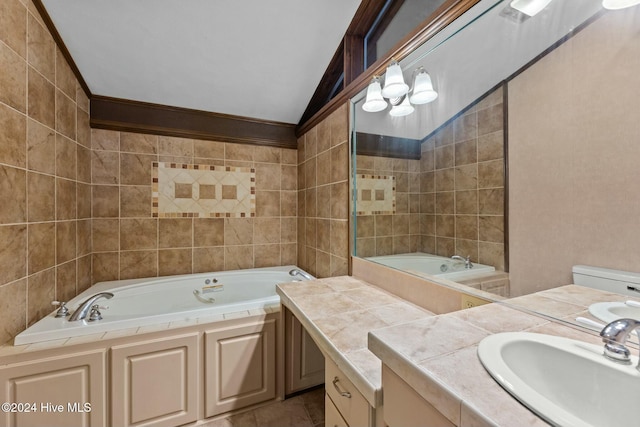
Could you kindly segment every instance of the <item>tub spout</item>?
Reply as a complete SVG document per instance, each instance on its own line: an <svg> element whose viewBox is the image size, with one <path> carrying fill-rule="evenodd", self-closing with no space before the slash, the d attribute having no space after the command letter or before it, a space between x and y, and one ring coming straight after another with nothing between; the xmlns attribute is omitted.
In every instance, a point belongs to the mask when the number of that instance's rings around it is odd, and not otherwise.
<svg viewBox="0 0 640 427"><path fill-rule="evenodd" d="M461 261L465 263L465 267L466 269L470 269L473 268L473 265L470 259L470 255L465 258L461 256L457 255L455 255L451 257L452 260L456 260Z"/></svg>
<svg viewBox="0 0 640 427"><path fill-rule="evenodd" d="M303 277L308 280L312 280L315 278L314 277L307 273L299 269L293 269L289 271L289 274L292 276L298 276L296 275Z"/></svg>
<svg viewBox="0 0 640 427"><path fill-rule="evenodd" d="M109 299L113 297L113 293L107 292L102 292L92 296L83 302L74 312L69 319L69 321L73 321L82 320L86 318L92 306L98 299L103 298Z"/></svg>

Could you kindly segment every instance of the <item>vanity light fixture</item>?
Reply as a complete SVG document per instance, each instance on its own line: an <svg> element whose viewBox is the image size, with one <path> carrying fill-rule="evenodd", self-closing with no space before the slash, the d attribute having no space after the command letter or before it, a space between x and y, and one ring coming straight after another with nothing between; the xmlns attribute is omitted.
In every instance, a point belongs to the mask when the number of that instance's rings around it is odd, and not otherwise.
<svg viewBox="0 0 640 427"><path fill-rule="evenodd" d="M374 76L367 89L366 100L362 107L364 111L371 112L378 112L386 109L387 105L387 101L385 101L382 95L382 91L379 77Z"/></svg>
<svg viewBox="0 0 640 427"><path fill-rule="evenodd" d="M412 104L424 104L434 101L438 96L437 92L434 90L432 80L427 71L421 66L413 72L413 85L411 89L404 81L401 68L398 63L394 60L387 68L385 76L385 84L384 89L381 88L380 77L374 76L367 89L367 93L365 101L362 107L364 111L371 112L378 112L386 109L389 102L392 106L389 114L394 117L401 117L412 113L415 109ZM388 103L385 98L389 99Z"/></svg>
<svg viewBox="0 0 640 427"><path fill-rule="evenodd" d="M534 16L544 9L552 0L514 0L509 4L512 8L530 17Z"/></svg>
<svg viewBox="0 0 640 427"><path fill-rule="evenodd" d="M602 4L605 9L615 10L622 9L634 6L640 4L640 0L603 0Z"/></svg>
<svg viewBox="0 0 640 427"><path fill-rule="evenodd" d="M382 95L387 98L397 98L407 94L409 91L409 86L404 81L402 70L397 61L393 60L388 66L385 75L385 84L382 90Z"/></svg>

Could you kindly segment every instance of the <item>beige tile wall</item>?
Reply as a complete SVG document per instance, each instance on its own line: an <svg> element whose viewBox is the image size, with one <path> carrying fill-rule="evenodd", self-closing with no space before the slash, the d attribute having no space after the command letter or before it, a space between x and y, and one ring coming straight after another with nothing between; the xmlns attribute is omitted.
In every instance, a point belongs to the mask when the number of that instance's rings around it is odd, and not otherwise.
<svg viewBox="0 0 640 427"><path fill-rule="evenodd" d="M326 277L348 274L349 242L349 174L348 111L346 103L326 119L298 139L298 265L318 277Z"/></svg>
<svg viewBox="0 0 640 427"><path fill-rule="evenodd" d="M396 209L395 214L358 215L357 220L357 237L356 244L358 256L362 257L417 252L420 245L420 160L398 159L360 155L357 155L356 162L358 174L364 174L394 176L396 185Z"/></svg>
<svg viewBox="0 0 640 427"><path fill-rule="evenodd" d="M297 206L297 153L295 149L287 149L92 129L93 247L93 282L121 279L296 264L297 250L296 210ZM152 162L169 162L255 168L256 182L256 216L252 218L153 218L152 213Z"/></svg>
<svg viewBox="0 0 640 427"><path fill-rule="evenodd" d="M31 2L15 0L0 0L0 196L2 200L0 209L0 344L5 342L52 310L51 300L67 300L91 285L91 156L88 100Z"/></svg>
<svg viewBox="0 0 640 427"><path fill-rule="evenodd" d="M453 255L470 256L472 260L504 270L504 140L503 123L503 90L498 88L423 143L420 169L421 173L420 227L422 236L420 250L445 256Z"/></svg>

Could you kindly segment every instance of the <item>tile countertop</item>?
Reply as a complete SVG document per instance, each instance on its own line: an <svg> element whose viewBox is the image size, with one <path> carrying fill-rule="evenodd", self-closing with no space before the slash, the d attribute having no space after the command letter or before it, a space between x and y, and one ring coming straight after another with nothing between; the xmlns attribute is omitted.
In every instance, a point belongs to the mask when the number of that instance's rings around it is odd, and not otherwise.
<svg viewBox="0 0 640 427"><path fill-rule="evenodd" d="M522 308L535 309L541 301L539 293L517 298L519 310L502 303L495 303L369 332L369 349L406 382L453 423L461 427L500 426L524 425L529 426L544 426L549 425L516 400L487 373L477 356L478 343L488 335L501 332L526 331L566 337L599 345L602 341L597 335L544 317L523 312ZM610 298L599 291L572 286L565 288L566 294L559 288L541 298L553 297L558 303L553 308L557 310L556 315L565 314L568 321L592 302ZM578 293L581 297L562 308L561 296Z"/></svg>
<svg viewBox="0 0 640 427"><path fill-rule="evenodd" d="M367 332L374 330L422 319L428 319L434 317L433 313L406 301L366 282L350 276L343 276L309 281L280 284L276 287L281 299L281 304L288 308L298 319L326 356L330 357L362 394L371 406L376 407L381 406L381 361L367 349Z"/></svg>

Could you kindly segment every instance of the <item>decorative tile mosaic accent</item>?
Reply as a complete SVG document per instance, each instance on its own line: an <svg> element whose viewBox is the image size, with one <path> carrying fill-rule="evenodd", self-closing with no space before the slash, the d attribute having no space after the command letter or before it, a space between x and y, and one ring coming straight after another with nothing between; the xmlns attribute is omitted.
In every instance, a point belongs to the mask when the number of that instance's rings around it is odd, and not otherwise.
<svg viewBox="0 0 640 427"><path fill-rule="evenodd" d="M153 217L254 217L256 204L255 197L255 169L248 168L221 166L154 162L152 173L153 188L152 211Z"/></svg>
<svg viewBox="0 0 640 427"><path fill-rule="evenodd" d="M395 198L396 189L394 176L368 175L357 175L357 199L356 203L357 209L357 215L391 214L395 214L396 207Z"/></svg>

